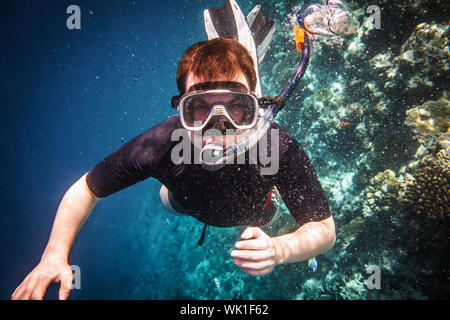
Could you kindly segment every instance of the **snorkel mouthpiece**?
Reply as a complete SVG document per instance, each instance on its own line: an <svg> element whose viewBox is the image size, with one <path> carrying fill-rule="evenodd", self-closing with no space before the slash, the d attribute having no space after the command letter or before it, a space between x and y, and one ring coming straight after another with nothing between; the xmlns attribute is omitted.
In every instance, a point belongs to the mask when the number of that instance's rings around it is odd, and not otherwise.
<svg viewBox="0 0 450 320"><path fill-rule="evenodd" d="M211 143L206 144L200 152L200 160L204 168L211 170L211 171L219 168L219 166L224 164L224 156L223 158L224 152L223 145L218 143L213 142Z"/></svg>
<svg viewBox="0 0 450 320"><path fill-rule="evenodd" d="M200 154L202 161L208 164L214 164L218 163L218 161L222 159L223 153L223 148L222 144L214 143L210 143L206 145L205 145Z"/></svg>

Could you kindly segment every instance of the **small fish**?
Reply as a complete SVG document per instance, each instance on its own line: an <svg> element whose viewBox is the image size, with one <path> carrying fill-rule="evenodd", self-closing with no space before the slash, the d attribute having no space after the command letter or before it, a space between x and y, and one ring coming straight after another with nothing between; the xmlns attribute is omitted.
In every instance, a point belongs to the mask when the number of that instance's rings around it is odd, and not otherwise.
<svg viewBox="0 0 450 320"><path fill-rule="evenodd" d="M340 122L342 126L347 127L345 126L350 126L351 124L351 122L347 121L342 121Z"/></svg>
<svg viewBox="0 0 450 320"><path fill-rule="evenodd" d="M308 262L308 267L314 272L318 271L317 270L317 267L318 265L316 260L314 256L313 258L311 258Z"/></svg>
<svg viewBox="0 0 450 320"><path fill-rule="evenodd" d="M214 279L214 282L217 289L219 292L220 295L221 293L221 285L219 280L216 276Z"/></svg>

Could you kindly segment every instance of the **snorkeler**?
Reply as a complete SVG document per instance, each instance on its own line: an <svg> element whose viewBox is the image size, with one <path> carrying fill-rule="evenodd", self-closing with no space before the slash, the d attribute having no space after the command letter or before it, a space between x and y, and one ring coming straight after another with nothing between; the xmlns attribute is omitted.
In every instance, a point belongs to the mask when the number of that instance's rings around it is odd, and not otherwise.
<svg viewBox="0 0 450 320"><path fill-rule="evenodd" d="M70 249L78 232L91 213L98 200L150 177L158 179L162 184L160 195L165 208L175 213L191 216L204 223L203 236L207 225L220 227L247 226L231 253L235 264L248 274L259 276L269 273L278 264L305 261L330 249L335 242L335 226L330 207L307 153L287 131L264 115L275 113L283 105L283 97L273 100L277 108L264 111L262 105L266 100L259 96L258 61L254 56L262 53L260 45L267 46L268 39L264 36L250 49L238 34L246 26L235 1L230 0L222 8L222 16L232 14L234 23L226 35L213 25L206 23L210 28L207 36L212 39L194 44L185 53L179 63L176 80L180 94L172 99L172 106L177 108L179 114L173 116L136 137L108 156L77 181L65 194L59 206L49 240L40 262L25 279L12 295L12 299L42 299L50 282L60 282L59 299L68 299L72 284L72 272L68 262ZM172 139L172 133L177 130L185 131L191 140L192 149L196 148L208 151L211 146L224 150L243 141L255 130L268 142L266 148L270 151L278 150L278 157L271 160L278 162L278 169L271 174L260 174L266 165L258 157L255 163L249 161L251 148L231 148L246 161L230 164L222 161L181 163L173 161L173 150L179 142ZM277 210L270 210L272 194L279 193L299 226L294 232L274 237L269 236L260 228L273 220ZM269 21L256 17L256 11L252 26L259 21L264 24L265 35L269 36L273 29ZM212 22L218 15L211 8L205 15L205 22L208 12ZM304 60L299 65L299 80L306 67ZM194 143L196 133L201 133L198 145ZM284 92L293 91L292 82ZM271 136L277 136L274 144ZM208 130L216 134L206 134ZM192 158L197 153L193 149Z"/></svg>

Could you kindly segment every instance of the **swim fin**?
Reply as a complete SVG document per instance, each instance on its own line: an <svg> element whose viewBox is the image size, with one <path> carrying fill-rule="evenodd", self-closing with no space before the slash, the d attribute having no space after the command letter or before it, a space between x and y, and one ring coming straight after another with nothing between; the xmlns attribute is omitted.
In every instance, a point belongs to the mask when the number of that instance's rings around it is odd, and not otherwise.
<svg viewBox="0 0 450 320"><path fill-rule="evenodd" d="M246 20L252 32L257 48L258 62L260 65L263 61L273 37L275 30L275 21L265 17L260 5L257 5L247 16Z"/></svg>
<svg viewBox="0 0 450 320"><path fill-rule="evenodd" d="M228 0L219 8L210 8L204 11L204 22L208 40L219 37L235 39L245 46L252 56L254 62L257 75L257 83L255 92L258 96L262 96L261 84L259 74L259 64L262 62L271 42L275 29L275 22L265 17L259 5L254 8L246 18L235 0Z"/></svg>

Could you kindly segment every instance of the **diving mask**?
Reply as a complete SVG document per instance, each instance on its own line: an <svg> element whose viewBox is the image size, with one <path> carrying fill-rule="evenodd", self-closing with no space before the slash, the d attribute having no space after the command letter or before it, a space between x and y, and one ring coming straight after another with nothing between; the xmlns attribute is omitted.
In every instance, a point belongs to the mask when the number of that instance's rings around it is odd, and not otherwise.
<svg viewBox="0 0 450 320"><path fill-rule="evenodd" d="M186 129L191 131L195 131L203 129L208 125L213 117L224 117L237 129L249 129L255 126L259 113L259 103L258 99L254 93L248 91L244 85L234 82L210 82L208 83L203 83L193 86L188 93L178 96L172 98L172 107L177 108L179 113L182 126Z"/></svg>

